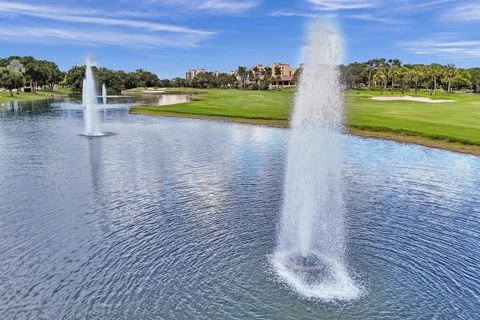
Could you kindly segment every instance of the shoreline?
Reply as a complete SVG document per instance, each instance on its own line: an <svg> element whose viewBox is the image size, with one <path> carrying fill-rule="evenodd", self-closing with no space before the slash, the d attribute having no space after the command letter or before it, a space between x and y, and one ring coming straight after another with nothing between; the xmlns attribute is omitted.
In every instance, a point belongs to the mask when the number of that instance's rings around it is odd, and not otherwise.
<svg viewBox="0 0 480 320"><path fill-rule="evenodd" d="M438 139L433 139L417 135L404 135L397 133L385 131L374 131L357 129L352 127L346 127L345 132L348 134L367 139L379 139L393 141L403 143L414 144L432 148L479 156L480 156L480 146L463 144L458 142L451 142ZM163 116L167 117L184 118L202 120L209 120L225 122L230 122L251 125L257 125L278 128L289 128L289 120L254 119L252 118L238 118L227 116L205 115L182 113L176 112L144 111L138 110L141 108L135 108L135 110L130 109L129 113L136 115Z"/></svg>
<svg viewBox="0 0 480 320"><path fill-rule="evenodd" d="M50 99L54 98L54 96L63 95L67 95L70 91L62 91L58 90L50 91L39 90L36 94L30 93L26 93L22 92L19 96L15 92L13 97L9 95L0 94L0 104L18 102L36 101Z"/></svg>

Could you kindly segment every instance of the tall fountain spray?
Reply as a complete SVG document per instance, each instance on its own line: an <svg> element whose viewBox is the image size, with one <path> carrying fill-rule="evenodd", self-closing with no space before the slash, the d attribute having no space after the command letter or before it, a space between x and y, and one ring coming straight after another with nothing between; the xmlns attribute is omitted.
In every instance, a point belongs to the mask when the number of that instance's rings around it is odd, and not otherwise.
<svg viewBox="0 0 480 320"><path fill-rule="evenodd" d="M85 108L85 104L87 100L86 95L87 90L86 89L86 82L85 77L82 82L82 104Z"/></svg>
<svg viewBox="0 0 480 320"><path fill-rule="evenodd" d="M100 117L98 107L96 89L96 83L93 75L92 68L92 63L89 58L86 61L86 67L85 78L83 82L83 90L82 94L84 110L84 135L89 136L100 136L104 135L101 129Z"/></svg>
<svg viewBox="0 0 480 320"><path fill-rule="evenodd" d="M273 258L274 268L281 278L295 290L306 297L327 300L349 300L357 297L361 292L349 275L344 258L344 226L343 222L344 210L341 165L342 161L341 140L343 109L343 99L342 90L339 80L338 61L341 48L338 36L332 28L323 24L314 24L310 31L310 42L306 52L304 67L295 100L295 106L292 118L284 190L284 201L279 224L278 242Z"/></svg>
<svg viewBox="0 0 480 320"><path fill-rule="evenodd" d="M102 101L104 105L107 103L107 96L106 85L107 84L103 83L102 88Z"/></svg>

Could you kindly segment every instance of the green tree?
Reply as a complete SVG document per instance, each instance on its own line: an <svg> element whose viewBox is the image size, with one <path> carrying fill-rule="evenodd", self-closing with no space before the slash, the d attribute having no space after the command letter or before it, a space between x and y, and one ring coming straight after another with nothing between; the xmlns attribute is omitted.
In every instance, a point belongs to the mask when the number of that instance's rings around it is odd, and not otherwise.
<svg viewBox="0 0 480 320"><path fill-rule="evenodd" d="M455 76L452 80L452 90L460 90L464 89L464 90L472 88L473 83L472 80L472 76L469 70L456 68L455 75Z"/></svg>
<svg viewBox="0 0 480 320"><path fill-rule="evenodd" d="M378 68L376 74L375 72L373 80L381 85L382 91L382 96L386 91L389 78L388 71L387 67L383 66Z"/></svg>
<svg viewBox="0 0 480 320"><path fill-rule="evenodd" d="M65 76L65 84L71 88L75 91L81 91L82 89L83 84L83 80L85 77L85 67L83 66L75 66L68 70Z"/></svg>
<svg viewBox="0 0 480 320"><path fill-rule="evenodd" d="M21 87L23 87L25 82L25 80L24 75L26 70L22 63L18 60L16 59L12 59L7 66L7 70L8 69L11 71L17 72L17 73L21 74L23 78L22 85L20 85L16 88L17 90L17 95L21 94L20 93Z"/></svg>
<svg viewBox="0 0 480 320"><path fill-rule="evenodd" d="M439 64L434 63L429 66L429 74L431 78L433 83L433 87L431 92L431 96L433 94L435 97L437 89L438 81L442 74L443 70L442 66Z"/></svg>
<svg viewBox="0 0 480 320"><path fill-rule="evenodd" d="M344 69L346 80L347 78L347 86L348 88L357 89L359 88L361 83L365 82L366 72L366 68L365 64L361 63L351 63Z"/></svg>
<svg viewBox="0 0 480 320"><path fill-rule="evenodd" d="M414 66L412 70L411 71L412 73L411 78L413 83L415 87L415 95L416 93L417 95L420 82L422 82L425 78L425 72L423 67L419 66Z"/></svg>
<svg viewBox="0 0 480 320"><path fill-rule="evenodd" d="M396 59L390 59L388 62L388 75L389 79L391 82L391 88L392 96L395 88L395 82L398 75L399 77L400 69L402 64L400 60Z"/></svg>
<svg viewBox="0 0 480 320"><path fill-rule="evenodd" d="M383 59L372 59L368 61L365 63L368 76L368 90L371 90L372 83L373 79L373 77L375 73L379 67L384 65L386 61L382 58Z"/></svg>
<svg viewBox="0 0 480 320"><path fill-rule="evenodd" d="M297 68L292 78L292 82L295 84L299 83L299 81L300 81L303 70L303 68Z"/></svg>
<svg viewBox="0 0 480 320"><path fill-rule="evenodd" d="M474 92L476 93L480 93L480 68L476 67L478 68L472 68L468 70L471 76L471 80L473 87Z"/></svg>
<svg viewBox="0 0 480 320"><path fill-rule="evenodd" d="M9 91L11 96L13 97L13 90L23 86L25 81L25 80L24 76L20 72L12 70L9 69L4 67L0 67L0 86L5 88Z"/></svg>
<svg viewBox="0 0 480 320"><path fill-rule="evenodd" d="M249 71L247 67L243 66L239 66L236 72L240 79L241 83L241 87L244 88L247 80L248 79Z"/></svg>
<svg viewBox="0 0 480 320"><path fill-rule="evenodd" d="M446 84L447 82L447 95L449 95L451 93L452 83L455 78L457 72L454 66L455 65L449 64L444 68L443 77L443 79Z"/></svg>

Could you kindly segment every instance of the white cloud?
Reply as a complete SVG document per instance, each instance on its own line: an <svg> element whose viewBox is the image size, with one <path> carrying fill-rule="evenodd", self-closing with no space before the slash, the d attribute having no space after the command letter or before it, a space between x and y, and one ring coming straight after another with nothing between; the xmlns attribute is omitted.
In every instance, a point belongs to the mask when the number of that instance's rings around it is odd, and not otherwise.
<svg viewBox="0 0 480 320"><path fill-rule="evenodd" d="M136 32L127 32L105 31L93 29L87 30L85 29L79 30L51 28L43 28L19 27L14 26L10 27L4 27L0 28L0 39L13 42L40 43L51 44L60 41L80 45L87 45L96 46L109 45L129 47L193 47L197 46L198 41L198 37L193 35L165 34L140 34Z"/></svg>
<svg viewBox="0 0 480 320"><path fill-rule="evenodd" d="M367 21L383 23L388 24L401 24L405 21L396 19L384 17L377 16L371 13L347 14L343 14L340 16L334 13L325 14L321 14L316 12L307 12L283 11L274 11L267 14L272 17L296 17L315 18L332 19L340 17L346 19L351 19Z"/></svg>
<svg viewBox="0 0 480 320"><path fill-rule="evenodd" d="M325 10L349 10L360 9L373 8L379 6L379 1L373 1L351 0L305 0L308 2L315 5L314 9Z"/></svg>
<svg viewBox="0 0 480 320"><path fill-rule="evenodd" d="M125 0L131 2L142 2L150 5L154 5L176 9L181 8L182 11L191 12L199 11L203 13L224 14L235 14L242 13L255 7L260 3L260 0Z"/></svg>
<svg viewBox="0 0 480 320"><path fill-rule="evenodd" d="M274 11L269 13L268 15L272 17L296 17L317 18L333 18L337 16L333 14L324 15L316 13L307 12L293 11L289 11L277 10L279 11Z"/></svg>
<svg viewBox="0 0 480 320"><path fill-rule="evenodd" d="M101 12L94 9L84 8L53 7L23 3L5 2L0 0L0 15L6 18L0 20L0 39L12 42L31 42L44 43L48 40L52 43L65 42L83 45L112 45L130 47L190 47L197 46L201 41L214 35L216 33L188 27L155 22L139 19L117 18L107 16ZM18 17L26 16L28 24L18 23ZM42 20L30 19L31 16ZM8 23L8 19L16 23Z"/></svg>
<svg viewBox="0 0 480 320"><path fill-rule="evenodd" d="M480 21L480 5L479 3L473 4L469 4L457 6L447 12L444 13L443 17L448 20L467 21Z"/></svg>
<svg viewBox="0 0 480 320"><path fill-rule="evenodd" d="M388 24L400 24L404 23L404 21L388 17L384 17L378 16L374 14L368 13L363 13L359 14L352 14L347 16L347 19L348 18L367 21L376 22Z"/></svg>
<svg viewBox="0 0 480 320"><path fill-rule="evenodd" d="M236 1L214 0L210 0L200 4L197 8L201 10L212 10L221 12L226 13L236 13L243 12L257 6L259 2L255 1Z"/></svg>
<svg viewBox="0 0 480 320"><path fill-rule="evenodd" d="M98 12L94 9L72 8L53 7L41 5L34 5L26 3L22 3L9 1L9 2L0 1L0 12L8 12L18 14L24 13L35 12L39 14L48 14L54 12L58 14L70 14L72 11L78 14L84 15L95 14Z"/></svg>
<svg viewBox="0 0 480 320"><path fill-rule="evenodd" d="M156 23L145 21L122 19L80 16L62 15L54 14L41 14L29 13L28 15L55 20L92 24L111 26L121 26L144 29L150 31L161 31L181 33L186 33L207 36L211 35L214 33L188 28L165 24Z"/></svg>
<svg viewBox="0 0 480 320"><path fill-rule="evenodd" d="M189 28L171 25L146 21L91 16L94 13L98 13L95 10L83 9L74 10L65 8L58 7L39 6L21 3L0 2L0 12L6 12L11 14L31 16L53 20L110 26L120 26L144 29L148 31L160 31L193 34L201 36L208 36L214 34L210 32ZM71 12L75 12L77 15L71 15Z"/></svg>
<svg viewBox="0 0 480 320"><path fill-rule="evenodd" d="M410 0L391 1L383 0L368 0L364 1L360 0L303 0L313 5L313 9L320 10L365 10L388 9L390 15L395 15L397 10L402 12L409 11L411 12L421 10L428 10L437 8L446 3L451 3L457 0L424 0L426 1Z"/></svg>
<svg viewBox="0 0 480 320"><path fill-rule="evenodd" d="M461 39L459 35L449 34L444 35L440 34L441 35L434 35L430 38L398 43L398 44L404 51L419 55L433 55L445 59L461 59L480 58L480 40L471 40Z"/></svg>

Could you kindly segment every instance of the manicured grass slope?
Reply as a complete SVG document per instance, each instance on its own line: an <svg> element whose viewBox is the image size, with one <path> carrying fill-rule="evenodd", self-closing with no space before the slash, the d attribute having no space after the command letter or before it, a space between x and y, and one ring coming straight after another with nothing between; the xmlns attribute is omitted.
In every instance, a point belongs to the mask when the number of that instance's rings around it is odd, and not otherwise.
<svg viewBox="0 0 480 320"><path fill-rule="evenodd" d="M147 113L168 113L226 117L233 118L240 118L264 120L283 120L288 119L291 103L293 96L291 90L275 91L262 91L240 90L231 89L226 90L218 89L209 89L196 96L195 101L169 106L155 106L132 108L132 112Z"/></svg>
<svg viewBox="0 0 480 320"><path fill-rule="evenodd" d="M356 129L372 131L386 131L406 135L416 135L428 138L457 142L468 144L480 145L480 96L476 95L456 94L437 96L436 99L446 99L455 100L455 102L445 103L428 103L408 101L377 101L369 99L372 95L380 95L376 92L349 92L346 96L346 103L347 107L346 122L348 126ZM430 97L426 92L418 95Z"/></svg>
<svg viewBox="0 0 480 320"><path fill-rule="evenodd" d="M12 98L10 95L10 92L4 91L0 91L0 103L14 101L22 101L37 100L50 98L52 94L66 94L70 92L72 90L68 89L57 89L53 91L38 91L37 94L22 92L18 95L16 94L16 90L14 90L14 94Z"/></svg>
<svg viewBox="0 0 480 320"><path fill-rule="evenodd" d="M382 94L378 92L361 90L347 92L345 96L346 104L345 124L347 128L368 132L382 132L407 137L420 137L437 141L454 142L469 145L480 146L480 95L452 94L448 96L440 94L432 99L450 99L456 102L442 103L430 103L410 101L376 101L368 98ZM227 90L214 89L213 90L196 90L204 93L198 96L198 101L168 106L155 106L131 108L132 113L154 114L178 116L213 117L217 116L245 122L261 122L268 125L270 122L275 125L282 123L286 126L293 99L293 90L267 91ZM431 97L428 92L417 93L407 93L412 96ZM400 97L401 93L397 92L393 94ZM409 138L407 142L416 142ZM392 96L389 92L384 95ZM459 149L453 146L454 151Z"/></svg>

